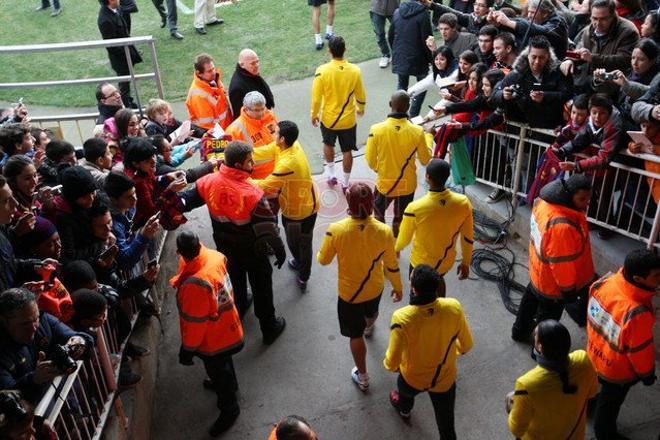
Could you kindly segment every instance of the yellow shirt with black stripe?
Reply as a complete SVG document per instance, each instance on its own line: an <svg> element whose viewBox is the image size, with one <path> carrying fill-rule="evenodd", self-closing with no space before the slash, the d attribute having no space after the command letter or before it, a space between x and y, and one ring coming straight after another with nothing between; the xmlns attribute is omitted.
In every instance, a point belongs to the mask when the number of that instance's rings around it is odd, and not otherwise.
<svg viewBox="0 0 660 440"><path fill-rule="evenodd" d="M568 377L569 384L577 386L576 394L567 394L562 391L562 384L558 373L545 369L539 365L516 380L512 409L508 419L509 429L514 436L523 440L542 439L566 439L571 440L584 439L587 415L587 400L595 396L598 389L597 373L584 350L577 350L569 354Z"/></svg>
<svg viewBox="0 0 660 440"><path fill-rule="evenodd" d="M344 60L332 59L329 63L323 64L316 69L312 87L311 114L312 119L320 116L321 123L327 128L335 130L349 129L356 125L356 110L363 112L366 102L366 95L362 80L361 71L359 67Z"/></svg>
<svg viewBox="0 0 660 440"><path fill-rule="evenodd" d="M391 321L390 341L383 364L386 369L393 372L399 371L407 383L418 390L426 390L434 392L447 392L456 381L456 355L467 353L473 347L473 338L461 305L458 300L451 298L438 298L434 302L424 305L408 305L394 312Z"/></svg>
<svg viewBox="0 0 660 440"><path fill-rule="evenodd" d="M461 237L461 248L462 264L470 265L474 238L472 205L467 196L446 189L442 191L430 191L423 197L410 203L405 210L396 243L396 252L405 248L412 239L413 243L410 258L410 264L414 267L419 264L427 264L435 268L439 273L444 274L452 268L456 257L456 243L459 233Z"/></svg>
<svg viewBox="0 0 660 440"><path fill-rule="evenodd" d="M361 303L375 298L382 293L384 286L384 277L387 277L394 290L402 291L402 287L397 258L394 248L394 239L392 229L385 224L380 222L370 216L365 219L357 219L350 217L330 225L326 231L323 243L317 255L317 259L321 265L328 265L337 254L338 264L338 284L339 296L345 301L351 303Z"/></svg>
<svg viewBox="0 0 660 440"><path fill-rule="evenodd" d="M370 130L366 145L365 157L368 165L377 175L375 187L380 193L389 197L396 197L414 193L417 183L415 155L422 165L426 165L431 158L432 135L424 133L423 128L409 121L406 114L391 114L385 121L373 125Z"/></svg>
<svg viewBox="0 0 660 440"><path fill-rule="evenodd" d="M282 216L292 220L302 220L317 212L320 206L318 189L312 178L309 164L305 152L297 141L291 147L280 151L275 168L269 176L262 180L255 180L256 184L268 194L278 195ZM270 148L274 143L262 148Z"/></svg>

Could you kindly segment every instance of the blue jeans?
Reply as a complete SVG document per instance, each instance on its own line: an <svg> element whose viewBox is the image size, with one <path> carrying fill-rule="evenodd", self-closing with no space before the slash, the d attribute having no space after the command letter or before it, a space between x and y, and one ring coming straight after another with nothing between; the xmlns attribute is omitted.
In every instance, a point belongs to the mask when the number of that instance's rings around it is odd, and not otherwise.
<svg viewBox="0 0 660 440"><path fill-rule="evenodd" d="M423 103L425 98L426 92L422 92L414 97L411 101L409 113L409 117L413 118L419 115L421 107ZM398 74L398 81L397 90L402 90L406 91L408 87L409 83L409 75ZM425 72L424 74L416 76L417 82L423 79L428 75Z"/></svg>
<svg viewBox="0 0 660 440"><path fill-rule="evenodd" d="M386 36L385 27L386 21L392 22L392 16L384 16L370 11L370 15L376 37L377 43L380 49L381 53L383 57L390 57L391 53L389 45L387 41Z"/></svg>

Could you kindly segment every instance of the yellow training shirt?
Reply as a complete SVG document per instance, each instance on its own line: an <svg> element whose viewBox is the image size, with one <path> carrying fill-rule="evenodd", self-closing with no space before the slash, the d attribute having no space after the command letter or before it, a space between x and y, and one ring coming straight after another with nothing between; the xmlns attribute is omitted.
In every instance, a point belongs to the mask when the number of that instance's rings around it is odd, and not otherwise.
<svg viewBox="0 0 660 440"><path fill-rule="evenodd" d="M268 194L278 194L282 216L292 220L302 220L319 211L320 203L318 189L315 183L312 179L308 160L300 144L296 141L292 146L279 152L278 159L274 170L269 176L262 180L258 180L254 182ZM270 148L273 143L261 148Z"/></svg>
<svg viewBox="0 0 660 440"><path fill-rule="evenodd" d="M393 372L399 371L407 383L418 390L426 390L434 392L447 392L456 381L456 355L467 353L473 346L472 335L461 305L458 300L451 298L438 298L434 302L424 305L409 305L393 312L389 344L383 364L386 369Z"/></svg>
<svg viewBox="0 0 660 440"><path fill-rule="evenodd" d="M320 66L316 69L312 87L311 115L312 119L320 116L321 123L327 128L335 130L349 129L356 125L356 110L364 111L366 96L362 80L360 68L353 64L349 63L344 59L340 60L334 59L327 63Z"/></svg>
<svg viewBox="0 0 660 440"><path fill-rule="evenodd" d="M414 193L417 183L415 155L422 165L426 165L431 157L432 135L426 136L422 127L411 123L407 118L407 114L392 114L385 121L372 126L367 139L365 156L368 166L377 173L375 188L382 194L389 197L396 197Z"/></svg>
<svg viewBox="0 0 660 440"><path fill-rule="evenodd" d="M577 386L577 392L573 394L565 394L562 390L562 384L557 373L538 366L517 379L515 386L515 393L513 399L513 407L508 419L509 429L514 436L523 440L563 439L572 440L584 439L586 423L587 400L595 396L598 389L597 373L584 350L576 350L569 355L568 378L569 384Z"/></svg>
<svg viewBox="0 0 660 440"><path fill-rule="evenodd" d="M446 189L442 191L430 191L423 197L410 203L405 210L396 243L396 252L402 250L413 240L410 263L413 267L423 263L434 267L439 273L444 274L450 270L454 263L456 256L455 246L457 237L461 233L461 248L462 264L470 265L473 246L473 217L472 206L467 196Z"/></svg>
<svg viewBox="0 0 660 440"><path fill-rule="evenodd" d="M322 266L329 264L336 254L338 259L338 285L339 295L344 301L352 303L361 303L376 298L384 289L384 273L390 282L394 290L401 291L402 287L397 258L394 248L394 239L392 229L385 224L380 222L370 216L365 219L356 219L349 217L330 225L326 231L323 243L317 255L317 259Z"/></svg>

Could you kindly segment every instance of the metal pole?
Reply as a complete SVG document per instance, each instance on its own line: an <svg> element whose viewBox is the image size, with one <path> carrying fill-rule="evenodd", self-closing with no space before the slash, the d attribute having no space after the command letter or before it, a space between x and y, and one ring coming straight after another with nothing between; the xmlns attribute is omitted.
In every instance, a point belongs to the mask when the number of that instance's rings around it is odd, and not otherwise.
<svg viewBox="0 0 660 440"><path fill-rule="evenodd" d="M658 236L658 234L660 227L660 209L657 207L651 232L648 243L648 249L653 249L654 246Z"/></svg>
<svg viewBox="0 0 660 440"><path fill-rule="evenodd" d="M132 58L130 54L129 46L124 46L124 50L131 78L131 83L135 91L135 96L137 101L138 109L140 115L140 119L144 118L142 107L136 81L135 76L134 70L132 62Z"/></svg>
<svg viewBox="0 0 660 440"><path fill-rule="evenodd" d="M155 46L155 41L151 40L148 44L151 53L152 69L154 74L159 96L159 98L164 100L164 91L160 74L159 68Z"/></svg>
<svg viewBox="0 0 660 440"><path fill-rule="evenodd" d="M514 213L519 203L519 199L517 194L520 186L520 179L521 175L522 163L524 151L524 145L526 138L527 125L521 125L520 128L519 140L517 148L516 160L514 173L513 177L512 194L512 205Z"/></svg>

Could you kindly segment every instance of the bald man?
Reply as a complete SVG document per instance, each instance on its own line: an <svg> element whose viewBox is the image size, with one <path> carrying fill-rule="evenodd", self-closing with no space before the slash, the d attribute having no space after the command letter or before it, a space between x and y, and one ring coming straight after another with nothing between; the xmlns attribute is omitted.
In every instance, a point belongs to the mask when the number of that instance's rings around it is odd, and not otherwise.
<svg viewBox="0 0 660 440"><path fill-rule="evenodd" d="M243 105L243 99L248 92L257 91L261 93L266 99L266 107L272 110L275 104L272 92L265 80L260 76L260 61L256 52L251 49L247 48L239 52L239 57L237 65L229 86L229 98L233 114L240 114L240 110Z"/></svg>

